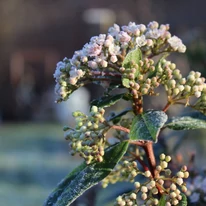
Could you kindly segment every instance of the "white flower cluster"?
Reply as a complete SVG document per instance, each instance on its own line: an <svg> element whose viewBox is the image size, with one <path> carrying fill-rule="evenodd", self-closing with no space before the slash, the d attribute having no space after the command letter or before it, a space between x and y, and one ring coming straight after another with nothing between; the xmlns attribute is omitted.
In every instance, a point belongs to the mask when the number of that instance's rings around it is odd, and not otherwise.
<svg viewBox="0 0 206 206"><path fill-rule="evenodd" d="M67 99L69 95L76 89L84 84L86 79L92 81L90 77L94 77L94 73L91 72L100 71L114 71L121 67L124 58L128 52L136 48L140 48L143 54L147 56L152 55L152 56L157 55L165 51L169 52L176 51L180 52L184 52L186 48L185 46L179 38L175 36L171 37L168 24L159 26L157 22L153 21L146 26L142 24L135 24L134 22L130 22L127 26L122 26L121 28L116 24L112 27L110 27L107 34L100 34L99 36L95 36L91 38L89 43L85 44L81 50L75 52L72 58L70 59L65 58L63 61L58 63L54 75L55 80L56 78L56 85L55 92L57 93L59 101ZM104 73L100 73L99 72L100 76L104 76Z"/></svg>

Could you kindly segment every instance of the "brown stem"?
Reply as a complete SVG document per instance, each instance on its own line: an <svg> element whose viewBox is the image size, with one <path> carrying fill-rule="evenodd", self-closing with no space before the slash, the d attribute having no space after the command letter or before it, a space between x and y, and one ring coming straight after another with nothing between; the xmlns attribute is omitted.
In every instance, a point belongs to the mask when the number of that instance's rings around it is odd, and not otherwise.
<svg viewBox="0 0 206 206"><path fill-rule="evenodd" d="M117 125L112 125L111 128L113 128L117 130L123 131L127 133L131 132L130 131L130 130L124 127Z"/></svg>
<svg viewBox="0 0 206 206"><path fill-rule="evenodd" d="M154 154L153 147L153 143L149 141L147 141L143 147L145 151L146 155L148 159L149 164L151 173L152 173L152 176L155 177L157 173L156 170L156 160Z"/></svg>
<svg viewBox="0 0 206 206"><path fill-rule="evenodd" d="M141 165L143 167L144 171L148 171L149 169L142 159L140 159L140 157L135 154L136 153L130 152Z"/></svg>
<svg viewBox="0 0 206 206"><path fill-rule="evenodd" d="M171 102L168 102L165 106L162 111L165 112L169 109L169 107L171 104Z"/></svg>
<svg viewBox="0 0 206 206"><path fill-rule="evenodd" d="M133 110L136 115L141 114L143 111L142 100L143 102L142 97L143 96L141 96L137 98L133 96Z"/></svg>

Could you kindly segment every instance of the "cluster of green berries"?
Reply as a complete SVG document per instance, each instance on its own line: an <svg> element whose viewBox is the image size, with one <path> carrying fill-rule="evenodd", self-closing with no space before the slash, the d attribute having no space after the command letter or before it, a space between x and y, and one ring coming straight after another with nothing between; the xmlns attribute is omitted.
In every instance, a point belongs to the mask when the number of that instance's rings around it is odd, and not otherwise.
<svg viewBox="0 0 206 206"><path fill-rule="evenodd" d="M171 161L171 157L161 153L160 158L160 164L156 168L156 173L154 177L149 170L143 172L137 171L147 178L149 180L143 183L137 182L134 183L135 190L128 194L124 194L116 199L115 205L123 206L123 205L127 206L132 205L136 205L140 201L142 206L151 206L159 204L159 195L164 195L166 202L166 206L178 205L183 198L182 193L187 193L187 188L184 179L189 178L189 173L186 166L183 166L180 171L178 171L173 177L171 171L168 167L168 163ZM135 195L136 199L132 199ZM136 197L140 196L140 200ZM134 194L131 198L131 194Z"/></svg>
<svg viewBox="0 0 206 206"><path fill-rule="evenodd" d="M109 185L107 184L115 184L117 182L126 181L130 182L134 182L135 177L140 173L142 173L137 167L137 163L134 161L130 162L126 160L122 162L121 162L117 165L116 166L113 170L102 182L102 187L105 188Z"/></svg>
<svg viewBox="0 0 206 206"><path fill-rule="evenodd" d="M176 99L174 100L182 100L184 99L189 100L189 97L193 96L197 98L199 98L199 100L196 106L201 107L205 107L206 105L206 87L205 78L201 77L201 73L199 72L191 71L187 77L182 77L182 74L181 74L179 69L176 69L176 65L173 63L164 59L158 65L157 72L156 76L157 75L158 79L160 79L160 83L164 85L167 93L169 97L172 97Z"/></svg>
<svg viewBox="0 0 206 206"><path fill-rule="evenodd" d="M134 98L138 98L138 96L147 95L155 95L154 89L158 87L160 85L157 78L155 77L151 77L151 75L155 70L154 60L147 58L142 59L144 60L140 60L138 64L136 64L132 62L130 62L130 68L132 69L126 69L123 67L120 68L120 71L124 74L122 75L123 81L124 84L124 80L125 78L128 82L128 85L126 85L130 90L131 88L131 92Z"/></svg>
<svg viewBox="0 0 206 206"><path fill-rule="evenodd" d="M105 136L109 126L105 126L104 122L105 122L104 116L105 110L101 108L97 108L96 106L93 106L90 111L90 115L88 116L78 111L73 113L73 115L76 119L76 125L75 129L68 129L65 134L65 138L70 141L71 153L73 155L77 153L79 153L80 156L84 158L87 164L91 163L92 160L97 160L95 161L102 162L103 160L104 152L105 140Z"/></svg>
<svg viewBox="0 0 206 206"><path fill-rule="evenodd" d="M117 199L116 197L116 201L114 205L117 206L138 206L136 201L137 197L137 194L133 192L128 194L123 194L123 195L118 197Z"/></svg>

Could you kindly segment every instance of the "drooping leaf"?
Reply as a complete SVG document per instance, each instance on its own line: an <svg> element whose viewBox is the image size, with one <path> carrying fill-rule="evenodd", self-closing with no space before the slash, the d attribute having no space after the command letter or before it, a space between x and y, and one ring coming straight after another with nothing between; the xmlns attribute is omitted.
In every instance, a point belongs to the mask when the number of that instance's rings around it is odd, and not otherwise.
<svg viewBox="0 0 206 206"><path fill-rule="evenodd" d="M166 195L162 195L161 197L158 205L161 206L165 206L166 204Z"/></svg>
<svg viewBox="0 0 206 206"><path fill-rule="evenodd" d="M51 193L44 204L44 206L65 206L69 205L77 198L87 190L98 183L99 182L107 176L112 170L125 153L127 149L128 145L128 142L122 142L111 146L105 150L105 153L103 162L99 163L95 162L88 165L87 166L85 162L78 167L60 182L56 189Z"/></svg>
<svg viewBox="0 0 206 206"><path fill-rule="evenodd" d="M206 116L203 114L199 112L193 112L193 113L171 119L165 126L166 127L167 127L174 130L184 130L201 129L206 129Z"/></svg>
<svg viewBox="0 0 206 206"><path fill-rule="evenodd" d="M122 68L123 67L126 69L131 69L131 62L133 62L137 64L139 64L139 62L142 58L142 54L140 49L138 48L137 48L133 50L128 53L125 58L122 64ZM130 86L129 84L130 80L127 78L122 78L122 84L127 88L131 87ZM139 74L139 70L137 70L135 74L135 76L136 78Z"/></svg>
<svg viewBox="0 0 206 206"><path fill-rule="evenodd" d="M167 120L167 116L163 111L149 110L144 113L137 115L133 120L129 136L131 140L141 140L157 142L157 138L160 131L160 130L163 126Z"/></svg>
<svg viewBox="0 0 206 206"><path fill-rule="evenodd" d="M97 100L92 101L91 103L92 107L94 105L98 107L108 107L113 105L119 101L119 100L123 98L124 94L124 93L120 94L108 96L105 96Z"/></svg>

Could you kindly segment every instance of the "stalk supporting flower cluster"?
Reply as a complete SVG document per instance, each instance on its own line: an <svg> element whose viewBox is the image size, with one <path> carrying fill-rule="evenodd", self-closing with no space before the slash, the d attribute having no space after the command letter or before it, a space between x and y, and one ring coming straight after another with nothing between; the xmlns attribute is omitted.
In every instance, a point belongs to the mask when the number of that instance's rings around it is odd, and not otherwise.
<svg viewBox="0 0 206 206"><path fill-rule="evenodd" d="M156 160L153 144L158 143L161 130L167 128L176 130L187 129L206 128L205 119L206 109L206 83L200 72L191 71L188 75L184 77L174 63L166 59L172 52L185 53L186 47L178 37L173 35L169 31L169 25L160 25L154 21L146 25L131 22L126 26L121 27L116 24L108 29L108 33L92 37L88 43L80 50L75 52L71 59L66 58L58 63L54 75L56 82L55 91L57 95L57 102L67 100L70 94L80 87L90 83L99 84L105 88L104 94L99 99L92 101L90 114L86 115L78 111L73 113L76 120L76 128L65 127L65 137L69 142L72 155L78 154L86 161L65 179L48 199L45 205L50 205L51 201L58 206L64 206L59 202L70 203L84 191L101 180L104 188L119 181L125 181L134 182L134 190L117 197L115 205L125 206L140 205L144 206L157 205L163 206L178 205L186 205L187 199L184 194L187 190L185 179L190 177L186 165L177 171L168 167L171 157L164 154L160 154L160 159ZM160 91L166 95L166 100L159 110L144 110L144 96L158 96ZM179 104L199 111L183 117L169 118L166 113L170 106ZM113 105L122 100L128 101L132 108L117 113L113 112L109 115L105 115L105 108ZM91 182L87 177L93 173Z"/></svg>

